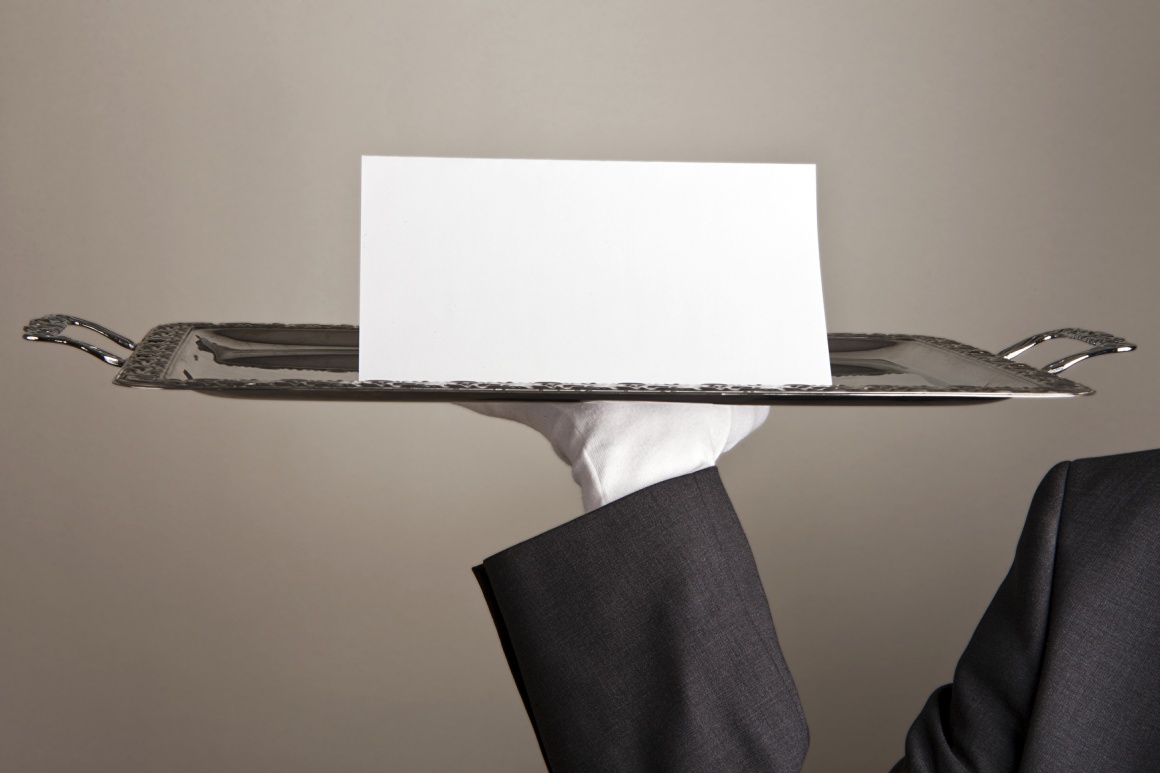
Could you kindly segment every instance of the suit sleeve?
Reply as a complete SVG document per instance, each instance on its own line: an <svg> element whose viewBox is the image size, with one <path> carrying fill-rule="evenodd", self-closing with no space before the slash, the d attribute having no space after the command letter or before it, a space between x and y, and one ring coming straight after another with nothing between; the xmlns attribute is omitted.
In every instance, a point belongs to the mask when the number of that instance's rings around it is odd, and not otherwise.
<svg viewBox="0 0 1160 773"><path fill-rule="evenodd" d="M1011 568L960 659L952 683L934 692L911 729L896 773L1058 773L1100 771L1144 772L1160 769L1160 450L1068 462L1052 468L1035 495Z"/></svg>
<svg viewBox="0 0 1160 773"><path fill-rule="evenodd" d="M724 771L800 771L809 739L797 694L783 657L750 548L715 467L653 485L486 559L475 569L549 769L555 773L582 771L717 773Z"/></svg>

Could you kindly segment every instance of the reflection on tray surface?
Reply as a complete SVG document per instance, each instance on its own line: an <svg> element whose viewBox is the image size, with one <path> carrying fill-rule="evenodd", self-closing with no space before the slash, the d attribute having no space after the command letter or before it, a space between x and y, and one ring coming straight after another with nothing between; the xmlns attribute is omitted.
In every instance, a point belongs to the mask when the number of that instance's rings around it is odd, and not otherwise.
<svg viewBox="0 0 1160 773"><path fill-rule="evenodd" d="M238 344L270 344L300 347L318 346L337 347L357 350L359 341L357 329L325 327L310 328L296 327L283 328L275 327L258 327L254 328L236 327L214 327L200 329L199 333L211 334L215 338L223 338Z"/></svg>
<svg viewBox="0 0 1160 773"><path fill-rule="evenodd" d="M889 349L897 346L897 342L880 338L851 338L832 335L828 338L828 347L831 354L853 352L864 352Z"/></svg>
<svg viewBox="0 0 1160 773"><path fill-rule="evenodd" d="M849 360L847 361L832 361L830 366L831 374L834 379L853 377L897 375L908 372L889 362L882 360Z"/></svg>
<svg viewBox="0 0 1160 773"><path fill-rule="evenodd" d="M181 380L226 379L259 383L284 380L347 382L357 381L358 361L358 330L353 328L235 327L195 327L176 349L167 369L167 377ZM952 385L990 387L1023 386L1027 383L1015 375L921 341L872 337L831 335L828 342L834 386L857 388L880 386L912 386L939 389Z"/></svg>
<svg viewBox="0 0 1160 773"><path fill-rule="evenodd" d="M199 350L211 353L215 362L221 365L279 370L285 369L351 373L357 373L358 367L357 334L352 345L304 344L299 337L284 335L292 331L248 331L249 332L278 332L282 341L272 341L266 336L252 336L250 341L240 340L233 336L219 336L215 339L202 335L196 336L196 345ZM252 340L256 338L268 340Z"/></svg>

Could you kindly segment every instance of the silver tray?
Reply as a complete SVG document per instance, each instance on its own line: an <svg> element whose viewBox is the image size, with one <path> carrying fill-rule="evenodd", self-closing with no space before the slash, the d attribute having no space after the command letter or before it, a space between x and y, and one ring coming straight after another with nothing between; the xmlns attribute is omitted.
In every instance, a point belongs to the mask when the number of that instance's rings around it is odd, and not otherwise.
<svg viewBox="0 0 1160 773"><path fill-rule="evenodd" d="M640 400L723 403L816 402L970 402L1018 397L1070 397L1094 394L1094 390L1058 375L1080 362L1104 354L1135 350L1135 345L1107 333L1068 328L1039 333L995 354L944 338L899 334L829 334L829 347L834 386L705 384L695 385L625 383L615 384L557 383L358 381L358 326L345 325L222 323L172 323L153 327L138 344L98 324L68 315L56 314L32 320L24 329L24 339L72 345L120 369L113 382L125 387L189 390L221 396L308 399L358 399L431 401L508 400ZM1093 347L1037 369L1013 359L1037 344L1056 338L1070 338ZM123 357L63 334L71 326L81 326L101 335L131 352Z"/></svg>

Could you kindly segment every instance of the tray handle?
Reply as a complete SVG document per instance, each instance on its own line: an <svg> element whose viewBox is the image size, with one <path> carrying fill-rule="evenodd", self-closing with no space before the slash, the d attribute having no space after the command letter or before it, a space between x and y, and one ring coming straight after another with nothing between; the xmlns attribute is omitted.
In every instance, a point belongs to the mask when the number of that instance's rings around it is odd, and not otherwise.
<svg viewBox="0 0 1160 773"><path fill-rule="evenodd" d="M1043 366L1042 370L1052 374L1058 374L1085 360L1098 356L1114 353L1134 351L1137 346L1117 336L1102 332L1071 328L1063 328L1040 333L1027 338L999 352L999 356L1012 360L1021 354L1041 343L1056 338L1067 338L1089 344L1093 348L1060 359Z"/></svg>
<svg viewBox="0 0 1160 773"><path fill-rule="evenodd" d="M62 335L68 326L74 325L94 331L122 347L131 351L137 347L132 340L98 324L80 318L62 314L51 314L31 320L24 328L23 339L31 341L41 341L62 344L82 350L110 365L120 367L125 364L126 359L91 344Z"/></svg>

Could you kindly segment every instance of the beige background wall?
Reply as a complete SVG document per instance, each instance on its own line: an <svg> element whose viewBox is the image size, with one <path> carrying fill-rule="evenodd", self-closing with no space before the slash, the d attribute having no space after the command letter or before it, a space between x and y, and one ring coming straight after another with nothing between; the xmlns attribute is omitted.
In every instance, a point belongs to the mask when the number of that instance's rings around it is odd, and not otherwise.
<svg viewBox="0 0 1160 773"><path fill-rule="evenodd" d="M929 692L944 681L1008 564L1034 485L1055 460L1160 446L1160 318L1156 297L1160 279L1160 4L1153 2L208 2L0 1L0 771L540 771L539 754L469 567L482 557L576 515L580 500L567 472L536 434L447 405L252 403L112 387L112 369L75 351L21 342L18 329L28 318L56 310L87 316L134 337L165 321L357 322L359 154L819 163L821 239L830 330L938 334L995 350L1035 331L1071 325L1114 331L1141 344L1139 353L1086 364L1073 373L1100 391L1094 398L947 408L783 407L721 466L752 543L814 734L807 771L883 770L901 754L903 734Z"/></svg>

